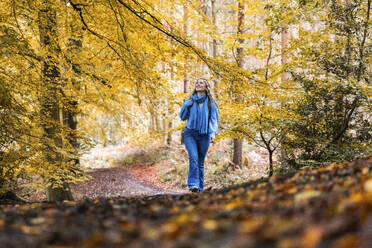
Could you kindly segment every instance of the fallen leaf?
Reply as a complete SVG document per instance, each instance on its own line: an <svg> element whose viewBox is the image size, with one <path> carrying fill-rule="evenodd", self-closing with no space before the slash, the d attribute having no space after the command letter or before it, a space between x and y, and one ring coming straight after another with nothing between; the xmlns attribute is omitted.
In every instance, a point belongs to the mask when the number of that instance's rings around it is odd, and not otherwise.
<svg viewBox="0 0 372 248"><path fill-rule="evenodd" d="M320 191L312 190L314 191L307 191L301 192L296 194L294 200L296 204L301 203L311 198L316 197L322 194Z"/></svg>
<svg viewBox="0 0 372 248"><path fill-rule="evenodd" d="M372 192L372 178L370 179L368 179L368 180L364 182L364 190L367 192Z"/></svg>
<svg viewBox="0 0 372 248"><path fill-rule="evenodd" d="M317 246L321 240L324 232L322 228L318 226L313 226L306 229L304 234L303 237L302 246L300 247L307 248L313 248L317 247Z"/></svg>
<svg viewBox="0 0 372 248"><path fill-rule="evenodd" d="M204 224L202 224L204 228L208 230L213 231L217 229L218 225L217 221L213 220L207 220L202 223Z"/></svg>

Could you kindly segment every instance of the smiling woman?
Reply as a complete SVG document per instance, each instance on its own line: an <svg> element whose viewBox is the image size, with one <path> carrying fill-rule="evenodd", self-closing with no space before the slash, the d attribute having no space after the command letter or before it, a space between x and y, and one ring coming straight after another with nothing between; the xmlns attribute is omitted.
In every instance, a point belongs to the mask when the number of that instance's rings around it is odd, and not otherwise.
<svg viewBox="0 0 372 248"><path fill-rule="evenodd" d="M196 82L194 90L190 98L186 100L180 111L180 116L181 120L188 120L187 123L184 135L184 142L189 155L189 165L188 186L190 191L195 192L203 191L204 187L204 162L210 143L214 143L216 134L218 130L219 118L218 108L211 93L209 84L206 79L199 78Z"/></svg>

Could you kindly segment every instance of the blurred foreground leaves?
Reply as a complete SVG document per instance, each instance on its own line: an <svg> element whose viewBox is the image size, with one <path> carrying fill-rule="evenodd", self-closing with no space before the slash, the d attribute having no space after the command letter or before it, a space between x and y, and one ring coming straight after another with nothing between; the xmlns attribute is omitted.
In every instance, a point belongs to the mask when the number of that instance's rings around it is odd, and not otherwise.
<svg viewBox="0 0 372 248"><path fill-rule="evenodd" d="M263 179L218 191L211 191L198 194L168 195L161 195L146 197L138 197L84 200L58 203L33 203L23 204L7 202L0 205L0 247L142 247L146 246L169 247L372 247L372 157L348 163L334 164L316 169L302 170L293 176L283 177L275 176L269 179Z"/></svg>

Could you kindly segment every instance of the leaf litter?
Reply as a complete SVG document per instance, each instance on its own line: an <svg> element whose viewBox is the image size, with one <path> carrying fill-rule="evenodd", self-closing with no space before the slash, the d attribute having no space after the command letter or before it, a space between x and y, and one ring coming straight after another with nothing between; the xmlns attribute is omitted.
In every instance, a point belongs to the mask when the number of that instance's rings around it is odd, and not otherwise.
<svg viewBox="0 0 372 248"><path fill-rule="evenodd" d="M111 197L56 203L41 202L29 203L9 203L0 205L0 247L143 247L147 246L168 247L313 247L372 247L372 157L349 162L333 164L315 169L304 169L292 176L274 176L219 190L212 190L201 193L167 194L157 194L149 196Z"/></svg>

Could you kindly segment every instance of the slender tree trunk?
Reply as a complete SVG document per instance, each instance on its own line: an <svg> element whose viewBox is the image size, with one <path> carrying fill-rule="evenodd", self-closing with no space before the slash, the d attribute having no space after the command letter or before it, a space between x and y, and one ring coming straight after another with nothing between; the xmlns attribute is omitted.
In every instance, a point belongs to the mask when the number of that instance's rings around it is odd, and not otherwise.
<svg viewBox="0 0 372 248"><path fill-rule="evenodd" d="M153 133L156 127L155 115L154 114L153 107L151 106L149 106L150 110L149 108L149 114L150 114L149 118L149 122L150 122L148 131L149 133Z"/></svg>
<svg viewBox="0 0 372 248"><path fill-rule="evenodd" d="M288 28L286 25L284 28L283 26L283 30L281 34L281 65L283 66L287 64L288 59L286 54L288 46L288 39L289 35ZM288 80L288 74L287 72L283 72L281 76L281 80L283 84L285 82Z"/></svg>
<svg viewBox="0 0 372 248"><path fill-rule="evenodd" d="M273 151L269 149L269 176L270 178L273 174Z"/></svg>
<svg viewBox="0 0 372 248"><path fill-rule="evenodd" d="M168 115L165 117L164 115L164 119L169 123L164 123L164 129L167 129L166 142L167 146L170 146L172 141L172 136L170 131L168 130L171 129L173 125L173 121L172 118L168 118L173 115L174 112L172 106L168 103L167 102L168 108ZM172 62L171 69L170 73L171 79L172 84L174 84L174 71L173 60ZM173 42L172 38L170 42L172 46L173 44ZM172 59L174 59L173 57ZM173 16L173 13L172 14Z"/></svg>
<svg viewBox="0 0 372 248"><path fill-rule="evenodd" d="M212 22L214 26L213 28L215 33L217 32L217 28L216 9L216 0L211 0L211 8ZM217 41L214 37L212 43L212 57L215 58L217 57Z"/></svg>
<svg viewBox="0 0 372 248"><path fill-rule="evenodd" d="M243 140L241 139L234 139L233 144L234 142L233 153L233 163L239 167L240 169L242 166L242 152ZM238 36L241 36L243 34L244 16L244 4L240 1L239 0L238 7ZM237 58L238 66L242 68L243 66L243 49L240 45L237 49ZM238 40L239 45L244 43L244 39L241 38L243 37L239 37Z"/></svg>
<svg viewBox="0 0 372 248"><path fill-rule="evenodd" d="M199 38L201 39L200 44L200 48L204 51L208 51L208 41L209 40L205 39L205 35L204 32L199 32L199 28L198 31L198 40ZM202 1L199 1L203 3L200 8L200 11L206 16L207 16L208 4L208 0L200 0ZM200 67L201 71L200 72L200 76L205 77L206 77L207 66L200 58Z"/></svg>
<svg viewBox="0 0 372 248"><path fill-rule="evenodd" d="M216 4L216 0L211 0L211 12L212 22L214 26L215 27L213 27L215 35L217 32L217 17ZM212 57L215 58L217 57L217 41L214 37L212 43ZM214 82L214 93L217 100L218 97L218 91L217 93L218 84L216 80Z"/></svg>
<svg viewBox="0 0 372 248"><path fill-rule="evenodd" d="M286 65L288 60L286 54L288 46L289 28L286 26L284 26L281 35L281 62L282 66L285 66ZM280 148L280 153L281 161L284 163L289 160L287 151L284 146ZM286 82L287 82L288 78L288 74L287 72L283 72L281 76L281 80L283 87Z"/></svg>
<svg viewBox="0 0 372 248"><path fill-rule="evenodd" d="M185 56L185 60L184 69L185 70L183 84L183 92L186 93L188 92L188 57L186 52ZM186 5L184 5L183 22L184 22L183 29L184 35L187 36L188 30L187 22L188 16L188 10ZM182 130L181 137L181 144L184 144L184 130Z"/></svg>
<svg viewBox="0 0 372 248"><path fill-rule="evenodd" d="M161 131L161 126L160 122L161 124L160 118L162 117L158 116L157 112L154 111L155 127L155 131L157 132Z"/></svg>
<svg viewBox="0 0 372 248"><path fill-rule="evenodd" d="M46 140L46 160L53 166L58 167L63 161L63 156L56 150L63 147L63 142L61 132L61 122L63 122L63 114L61 113L60 74L58 63L56 56L58 53L58 39L57 32L56 11L54 10L51 2L45 0L43 8L39 10L39 27L41 47L44 49L46 54L42 65L41 102L41 112ZM47 197L48 201L54 201L73 200L73 198L68 183L62 183L63 188L61 187L53 188L56 186L56 182L54 178L49 178L50 185L47 189Z"/></svg>
<svg viewBox="0 0 372 248"><path fill-rule="evenodd" d="M170 146L172 142L172 136L170 132L167 133L167 138L166 142L168 146ZM168 129L171 129L172 127L172 121L169 121L168 124Z"/></svg>

